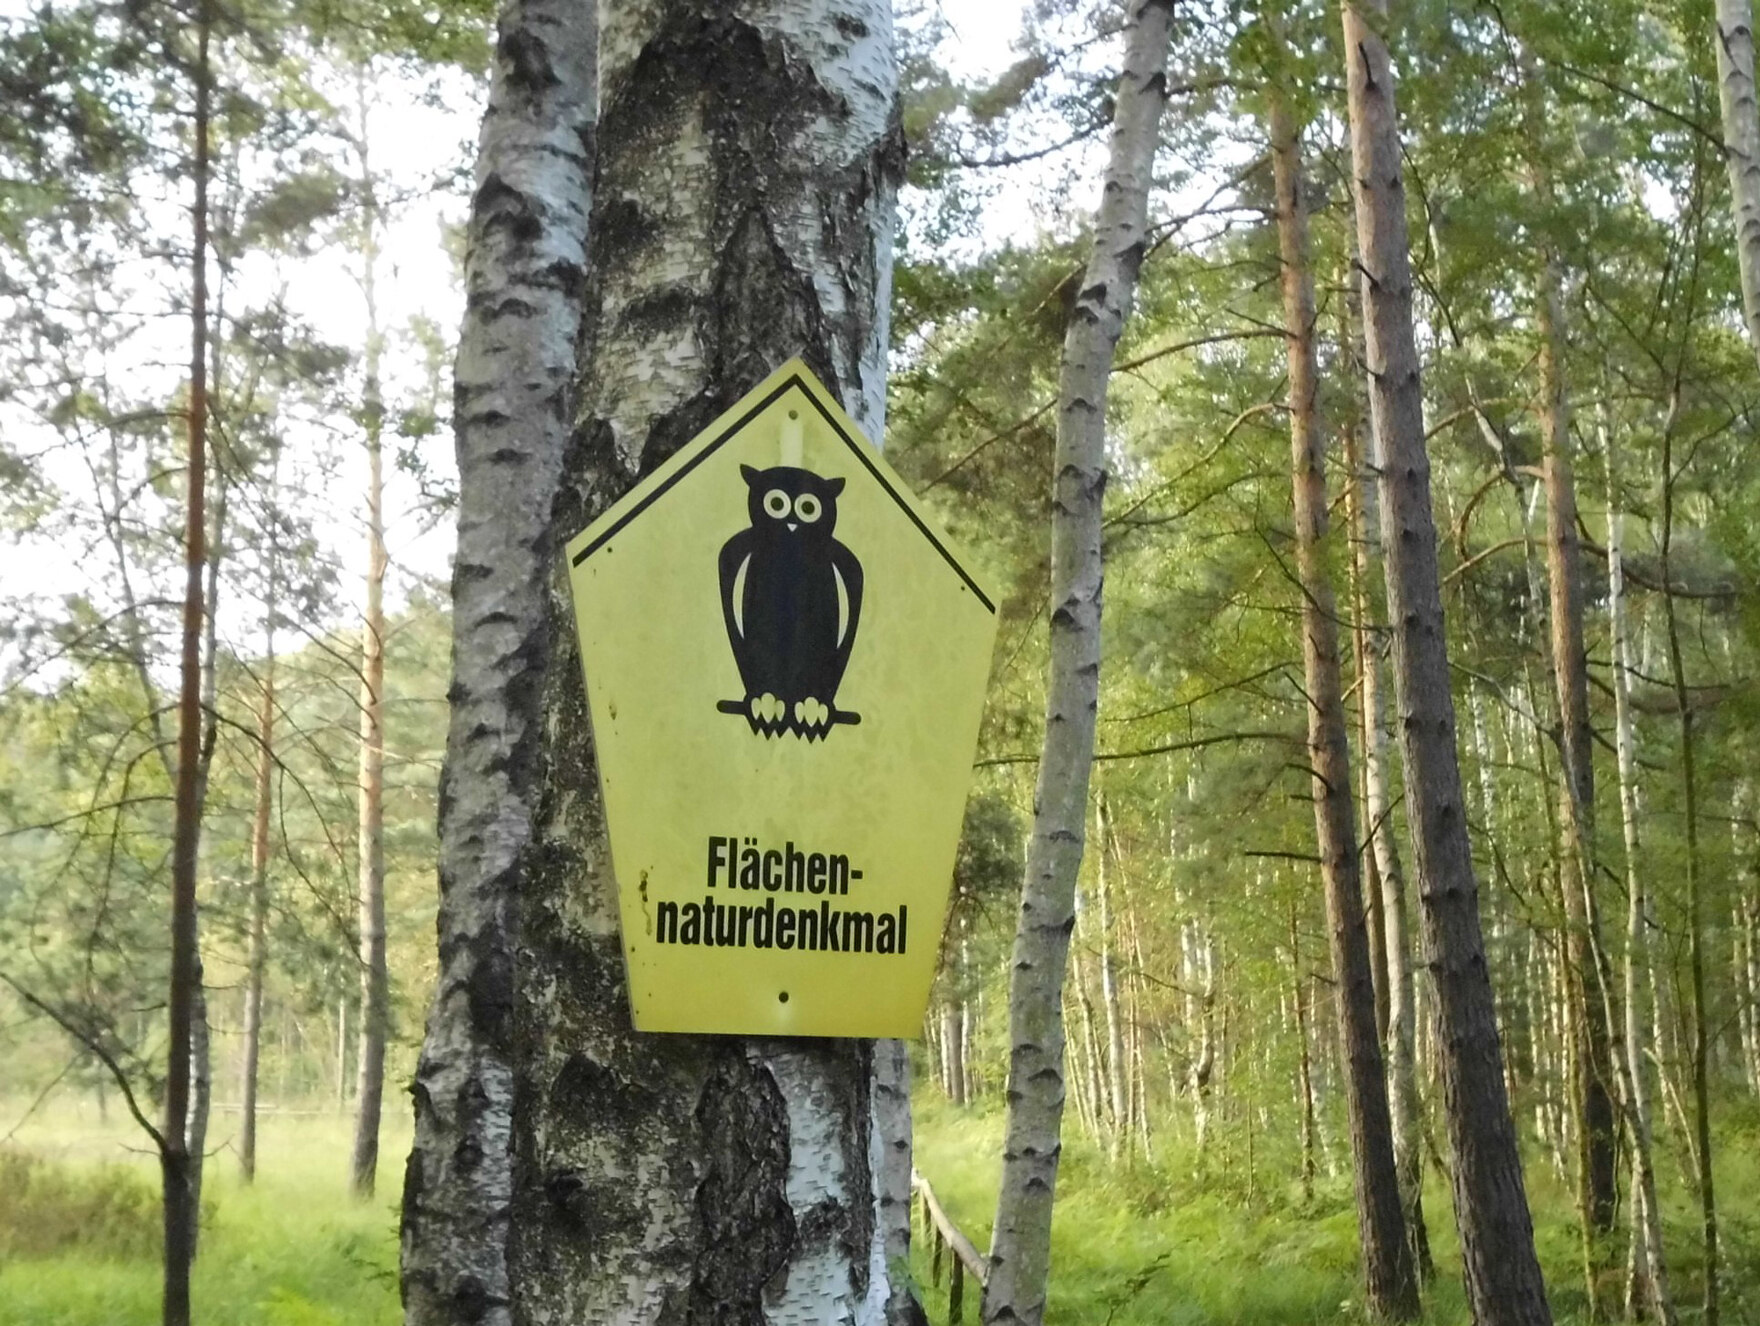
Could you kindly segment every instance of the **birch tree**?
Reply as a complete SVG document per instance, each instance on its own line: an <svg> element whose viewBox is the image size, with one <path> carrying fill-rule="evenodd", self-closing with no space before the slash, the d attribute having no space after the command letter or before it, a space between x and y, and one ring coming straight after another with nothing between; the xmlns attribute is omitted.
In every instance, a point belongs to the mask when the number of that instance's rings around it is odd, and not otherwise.
<svg viewBox="0 0 1760 1326"><path fill-rule="evenodd" d="M594 14L564 0L508 0L500 14L490 96L479 145L465 263L466 306L454 373L459 495L453 587L453 680L439 814L439 971L414 1085L415 1137L403 1191L401 1273L406 1321L412 1326L509 1326L513 1299L507 1248L512 1188L514 903L532 866L529 852L539 787L540 683L548 665L553 544L550 516L573 420L575 360L591 195L597 40ZM340 1061L346 1004L339 1004L339 1093Z"/></svg>
<svg viewBox="0 0 1760 1326"><path fill-rule="evenodd" d="M1760 102L1756 98L1754 36L1751 0L1716 0L1716 52L1725 160L1729 174L1744 318L1751 346L1760 357Z"/></svg>
<svg viewBox="0 0 1760 1326"><path fill-rule="evenodd" d="M1454 1158L1452 1178L1469 1301L1482 1326L1549 1326L1551 1315L1539 1266L1505 1081L1493 997L1486 964L1456 745L1456 726L1444 628L1419 362L1413 329L1413 291L1393 69L1381 30L1387 20L1384 0L1345 1L1343 13L1354 197L1363 294L1366 364L1373 427L1377 435L1384 560L1406 781L1406 799L1428 967L1433 975L1442 1098Z"/></svg>
<svg viewBox="0 0 1760 1326"><path fill-rule="evenodd" d="M564 541L782 361L798 352L876 442L882 431L893 206L903 160L890 6L874 0L727 7L700 0L690 4L608 3L601 12L596 181L576 371L561 381L544 418L573 426L533 451L500 447L481 458L537 491L519 493L542 520L503 562L496 543L460 561L459 580L517 575L518 616L490 597L460 608L460 670L516 661L517 670L460 704L517 703L514 760L462 767L480 733L457 715L446 797L454 815L502 812L496 784L510 768L522 779L518 853L497 874L475 881L468 920L455 876L447 906L487 973L444 972L417 1097L455 1082L463 1097L423 1106L435 1115L474 1103L472 1073L441 1061L481 1043L459 1016L500 1018L490 1069L507 1102L484 1111L500 1200L487 1200L461 1172L452 1185L503 1297L488 1306L440 1254L464 1221L428 1206L427 1176L458 1165L459 1153L433 1117L412 1166L404 1249L414 1320L646 1321L693 1315L771 1322L878 1322L895 1310L887 1256L909 1195L875 1190L899 1168L876 1151L876 1099L874 1051L870 1043L639 1035L630 1028L610 864L560 550ZM585 201L586 174L569 174L568 212L497 177L499 136L518 100L564 87L577 111L547 119L572 165L586 163L566 137L591 105L591 46L564 68L553 62L579 30L575 12L527 7L506 15L497 107L486 125L476 244L500 246L484 206L505 209L509 240L528 238ZM460 354L465 413L489 421L491 393L523 388L481 341ZM476 479L471 508L507 538L507 497L491 473ZM506 275L478 266L472 307L507 304ZM565 349L570 309L545 299L558 314L544 353ZM543 327L504 329L510 353Z"/></svg>
<svg viewBox="0 0 1760 1326"><path fill-rule="evenodd" d="M1053 488L1050 675L1034 812L1011 968L1007 1118L1001 1179L982 1312L983 1322L1037 1324L1044 1319L1050 1259L1050 1236L1065 1091L1061 998L1084 836L1099 694L1103 499L1107 470L1105 435L1107 393L1116 345L1129 315L1144 251L1149 188L1167 90L1166 62L1174 25L1172 0L1135 0L1130 11L1109 156L1092 248L1063 344Z"/></svg>

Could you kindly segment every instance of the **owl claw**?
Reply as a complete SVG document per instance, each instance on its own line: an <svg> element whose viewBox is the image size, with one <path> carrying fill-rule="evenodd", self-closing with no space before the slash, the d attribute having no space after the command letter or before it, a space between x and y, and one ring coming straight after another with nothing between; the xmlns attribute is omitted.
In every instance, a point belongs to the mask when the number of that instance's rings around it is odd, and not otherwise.
<svg viewBox="0 0 1760 1326"><path fill-rule="evenodd" d="M786 717L787 707L785 702L771 693L765 693L749 699L751 718L754 726L771 730Z"/></svg>
<svg viewBox="0 0 1760 1326"><path fill-rule="evenodd" d="M793 715L796 728L810 739L816 739L829 730L832 712L830 707L812 696L796 702Z"/></svg>

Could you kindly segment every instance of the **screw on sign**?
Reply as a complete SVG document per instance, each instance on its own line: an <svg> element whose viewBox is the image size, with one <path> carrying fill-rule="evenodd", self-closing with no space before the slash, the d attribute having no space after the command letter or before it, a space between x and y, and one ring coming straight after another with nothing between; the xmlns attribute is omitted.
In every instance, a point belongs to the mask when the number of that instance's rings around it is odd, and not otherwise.
<svg viewBox="0 0 1760 1326"><path fill-rule="evenodd" d="M994 642L996 606L927 512L808 369L792 360L750 392L571 542L567 555L619 900L632 1015L639 1030L801 1035L908 1036L919 1034L938 949Z"/></svg>

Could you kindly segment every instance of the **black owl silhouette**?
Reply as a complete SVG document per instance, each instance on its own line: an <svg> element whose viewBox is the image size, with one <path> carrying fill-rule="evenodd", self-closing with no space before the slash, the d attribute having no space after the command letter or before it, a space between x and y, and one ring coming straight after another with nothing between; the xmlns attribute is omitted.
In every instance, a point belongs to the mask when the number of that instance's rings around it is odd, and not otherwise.
<svg viewBox="0 0 1760 1326"><path fill-rule="evenodd" d="M728 636L745 691L744 700L719 702L720 711L744 715L753 732L775 737L787 731L811 741L824 738L835 724L858 724L859 714L835 707L835 696L847 665L859 623L863 593L863 572L857 557L833 537L843 478L827 479L798 467L781 466L760 470L742 464L751 525L728 540L719 554L720 597Z"/></svg>

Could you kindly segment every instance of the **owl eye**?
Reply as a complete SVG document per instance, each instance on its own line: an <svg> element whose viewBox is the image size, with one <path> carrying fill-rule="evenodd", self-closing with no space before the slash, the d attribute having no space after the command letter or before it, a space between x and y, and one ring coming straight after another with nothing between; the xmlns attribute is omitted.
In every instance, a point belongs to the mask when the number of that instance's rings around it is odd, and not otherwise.
<svg viewBox="0 0 1760 1326"><path fill-rule="evenodd" d="M763 508L768 515L776 519L784 519L789 513L791 505L788 495L780 489L772 489L767 492L763 499Z"/></svg>
<svg viewBox="0 0 1760 1326"><path fill-rule="evenodd" d="M810 524L817 521L822 513L822 504L816 496L810 493L805 493L795 499L793 508L796 515L801 522Z"/></svg>

